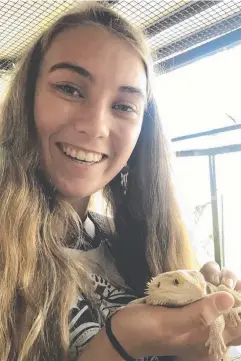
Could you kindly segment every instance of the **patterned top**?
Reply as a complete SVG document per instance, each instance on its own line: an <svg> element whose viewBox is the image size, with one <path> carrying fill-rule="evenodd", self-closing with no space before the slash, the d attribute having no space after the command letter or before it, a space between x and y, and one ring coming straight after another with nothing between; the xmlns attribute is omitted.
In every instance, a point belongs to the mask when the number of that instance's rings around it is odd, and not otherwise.
<svg viewBox="0 0 241 361"><path fill-rule="evenodd" d="M99 271L90 275L94 286L94 291L97 299L102 320L100 320L88 301L83 295L79 295L75 303L71 308L69 317L70 339L69 357L67 361L75 361L83 349L104 324L106 318L112 314L116 309L127 304L136 298L131 290L126 287L124 282L121 278L116 269L114 260L109 250L108 241L98 224L94 220L90 213L84 224L85 231L87 232L87 241L91 243L91 248L86 251L86 256L100 265ZM84 250L79 250L71 249L72 254L76 257ZM123 287L118 286L123 284Z"/></svg>
<svg viewBox="0 0 241 361"><path fill-rule="evenodd" d="M69 326L70 328L70 338L69 361L75 361L83 348L86 346L91 339L100 329L102 325L98 322L98 318L88 302L84 297L80 295L76 303L71 310ZM126 290L114 287L105 279L100 276L92 275L92 278L94 282L94 287L100 306L100 311L104 319L105 319L117 308L126 304L135 298L126 292Z"/></svg>

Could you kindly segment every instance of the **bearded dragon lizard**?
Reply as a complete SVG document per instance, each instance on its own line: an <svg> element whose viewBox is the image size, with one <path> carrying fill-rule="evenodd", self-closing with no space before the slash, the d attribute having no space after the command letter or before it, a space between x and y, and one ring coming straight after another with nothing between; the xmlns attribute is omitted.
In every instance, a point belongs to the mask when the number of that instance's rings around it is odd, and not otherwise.
<svg viewBox="0 0 241 361"><path fill-rule="evenodd" d="M222 335L225 327L225 321L228 317L236 328L241 322L239 315L241 312L241 292L230 289L223 285L215 286L205 281L203 276L199 271L181 270L177 271L172 271L161 274L155 277L148 283L146 292L147 296L133 301L130 303L145 303L153 305L160 305L168 307L181 307L187 305L200 299L206 295L214 292L223 291L230 293L234 299L234 304L232 309L227 312L229 313L220 315L210 326L209 331L209 337L204 346L209 347L209 354L212 355L218 359L227 359L227 349Z"/></svg>

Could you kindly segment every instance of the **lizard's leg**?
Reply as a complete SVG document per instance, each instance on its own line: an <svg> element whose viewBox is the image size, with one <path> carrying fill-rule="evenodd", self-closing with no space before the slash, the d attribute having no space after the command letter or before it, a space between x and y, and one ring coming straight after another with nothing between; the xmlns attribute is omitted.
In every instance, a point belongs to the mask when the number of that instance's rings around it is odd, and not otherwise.
<svg viewBox="0 0 241 361"><path fill-rule="evenodd" d="M134 300L129 303L131 304L135 303L138 304L145 304L146 302L146 297L142 297L144 298L139 298Z"/></svg>
<svg viewBox="0 0 241 361"><path fill-rule="evenodd" d="M134 303L139 304L146 303L146 297L142 297L144 298L134 299L134 300L129 302L129 304L133 304ZM112 316L119 311L125 308L127 306L125 305L123 306L121 306L114 310L111 314Z"/></svg>
<svg viewBox="0 0 241 361"><path fill-rule="evenodd" d="M210 325L209 332L209 338L205 344L205 346L209 347L209 354L211 354L217 358L219 360L223 357L227 349L225 344L224 341L222 334L225 327L225 323L223 315L221 315Z"/></svg>
<svg viewBox="0 0 241 361"><path fill-rule="evenodd" d="M241 314L241 306L233 308L229 311L229 312L228 316L232 322L235 327L237 327L241 322L241 320L239 314Z"/></svg>
<svg viewBox="0 0 241 361"><path fill-rule="evenodd" d="M223 355L223 356L221 361L230 361L230 359L228 355L227 354Z"/></svg>

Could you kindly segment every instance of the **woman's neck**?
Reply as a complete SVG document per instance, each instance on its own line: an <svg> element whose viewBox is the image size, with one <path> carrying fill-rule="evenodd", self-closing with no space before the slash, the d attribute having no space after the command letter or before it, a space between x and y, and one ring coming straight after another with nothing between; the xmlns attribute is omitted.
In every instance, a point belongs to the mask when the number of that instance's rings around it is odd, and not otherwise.
<svg viewBox="0 0 241 361"><path fill-rule="evenodd" d="M85 221L87 217L88 207L90 201L90 197L86 197L81 199L71 199L66 197L62 197L62 199L69 203L75 210L78 214L82 222L84 222Z"/></svg>

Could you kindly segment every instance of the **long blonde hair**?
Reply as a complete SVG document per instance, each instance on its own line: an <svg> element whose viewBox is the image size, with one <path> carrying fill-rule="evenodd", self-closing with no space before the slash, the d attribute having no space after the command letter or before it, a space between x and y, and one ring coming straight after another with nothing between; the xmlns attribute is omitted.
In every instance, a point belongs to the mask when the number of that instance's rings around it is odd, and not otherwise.
<svg viewBox="0 0 241 361"><path fill-rule="evenodd" d="M79 262L69 257L64 248L67 244L67 238L71 232L78 240L81 235L80 219L70 205L59 200L51 186L45 179L39 167L39 148L34 121L34 113L33 109L35 84L43 57L56 36L65 29L83 24L93 24L107 28L133 45L142 59L149 79L149 55L143 35L116 13L96 3L92 3L85 7L67 14L59 19L39 37L22 58L14 73L1 113L1 150L0 204L0 361L21 361L66 360L69 343L68 319L70 308L80 291L91 298L91 286L89 281L85 262ZM179 217L171 202L159 205L166 219L167 213L171 217L169 223L165 225L176 239L171 248L174 253L168 257L173 260L174 267L178 267L177 253L182 254L187 244L183 238ZM156 246L157 253L154 255L157 230L153 230L153 224L148 226L146 215L141 215L139 220L144 220L145 231L142 236L146 238L148 244L143 251L147 258L154 257L149 263L150 273L155 273L168 267L160 267L161 260L155 261L160 252L160 246ZM114 219L118 218L118 199L115 183L118 179L118 174L106 191L112 203ZM137 193L130 187L128 199L133 201L132 219L135 212L135 197L144 189L137 184ZM163 177L168 180L167 159L163 157ZM188 252L184 256L180 255L181 263L187 266L190 259ZM141 139L134 153L133 158L137 154L141 144ZM171 189L165 186L162 190L168 191L171 198ZM120 235L118 222L116 222L117 234ZM179 243L177 252L173 248ZM160 197L154 201L155 206ZM164 223L159 219L159 224ZM153 222L157 222L157 216ZM126 278L128 284L128 274Z"/></svg>

